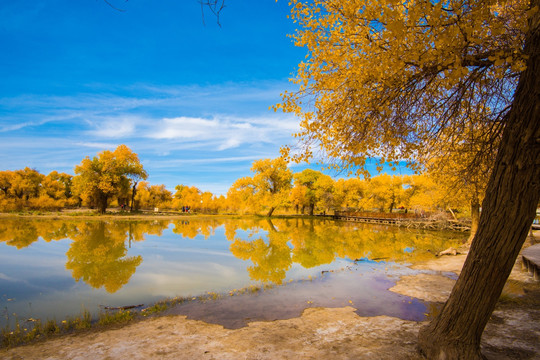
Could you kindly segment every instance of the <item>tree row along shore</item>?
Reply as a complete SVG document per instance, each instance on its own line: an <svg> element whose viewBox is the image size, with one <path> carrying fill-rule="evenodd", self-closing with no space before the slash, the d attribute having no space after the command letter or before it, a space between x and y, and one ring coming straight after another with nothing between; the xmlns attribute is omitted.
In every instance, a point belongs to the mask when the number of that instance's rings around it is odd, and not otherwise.
<svg viewBox="0 0 540 360"><path fill-rule="evenodd" d="M115 151L104 150L92 158L86 157L75 169L75 175L53 171L46 175L28 167L13 171L0 171L0 212L38 211L56 211L85 207L105 213L108 207L128 211L155 210L210 214L262 214L270 216L274 214L346 214L367 217L390 218L398 216L402 219L469 219L474 216L474 208L471 204L480 200L470 201L474 192L464 187L456 189L452 183L432 174L404 175L394 175L382 174L367 178L356 177L335 179L319 171L308 169L294 173L282 158L257 160L253 162L251 170L254 176L240 178L233 183L226 195L216 195L193 186L178 184L172 193L163 185L153 185L146 181L148 175L141 165L137 155L124 145L120 145Z"/></svg>

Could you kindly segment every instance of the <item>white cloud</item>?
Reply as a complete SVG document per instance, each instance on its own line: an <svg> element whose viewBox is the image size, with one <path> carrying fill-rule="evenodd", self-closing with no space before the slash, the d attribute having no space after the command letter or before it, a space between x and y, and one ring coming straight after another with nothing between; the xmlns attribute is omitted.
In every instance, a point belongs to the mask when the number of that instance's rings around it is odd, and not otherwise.
<svg viewBox="0 0 540 360"><path fill-rule="evenodd" d="M25 127L34 125L34 123L18 123L14 124L4 125L0 126L0 132L6 132L13 131L21 129Z"/></svg>
<svg viewBox="0 0 540 360"><path fill-rule="evenodd" d="M221 151L238 147L241 145L241 140L237 138L232 138L232 137L227 139L216 149L220 151Z"/></svg>
<svg viewBox="0 0 540 360"><path fill-rule="evenodd" d="M160 124L157 126L158 130L149 134L149 138L160 139L184 139L203 140L212 138L214 133L222 128L218 121L199 118L180 117L176 118L166 118L160 121Z"/></svg>
<svg viewBox="0 0 540 360"><path fill-rule="evenodd" d="M97 122L89 121L94 126L94 130L88 131L88 134L96 137L109 138L123 138L131 136L135 133L136 125L141 121L138 117L128 116L121 116L117 118L113 117L106 117L101 119Z"/></svg>
<svg viewBox="0 0 540 360"><path fill-rule="evenodd" d="M101 142L76 142L75 145L84 147L100 149L114 149L119 145L117 144L107 143Z"/></svg>
<svg viewBox="0 0 540 360"><path fill-rule="evenodd" d="M15 132L15 131L30 127L38 127L52 121L56 119L47 117L42 119L34 121L30 121L18 122L16 118L3 118L5 119L0 118L0 121L6 124L0 124L0 133L5 132Z"/></svg>
<svg viewBox="0 0 540 360"><path fill-rule="evenodd" d="M255 156L237 156L229 157L207 158L183 159L175 159L153 160L148 162L155 166L159 166L159 168L176 167L186 165L195 166L199 165L214 164L235 163L236 162L253 161L261 158L261 156L253 155Z"/></svg>
<svg viewBox="0 0 540 360"><path fill-rule="evenodd" d="M158 122L156 126L157 130L147 132L149 138L175 141L195 141L204 147L213 146L220 151L235 148L246 144L263 143L275 143L290 138L291 133L298 130L298 122L290 117L276 116L274 117L249 117L243 118L227 116L216 116L210 119L190 117L165 118Z"/></svg>
<svg viewBox="0 0 540 360"><path fill-rule="evenodd" d="M298 120L292 115L269 111L268 107L279 100L279 94L287 84L282 82L201 86L156 87L140 85L120 88L108 85L97 89L86 88L89 92L66 96L47 96L31 94L0 98L0 148L4 150L0 160L3 169L16 169L28 166L35 167L44 173L54 170L72 173L74 168L86 155L91 157L101 150L113 150L120 144L124 144L137 153L151 177L151 183L165 184L169 189L182 182L216 193L224 193L237 177L250 175L251 161L279 156L279 146L292 142L291 134L298 131Z"/></svg>

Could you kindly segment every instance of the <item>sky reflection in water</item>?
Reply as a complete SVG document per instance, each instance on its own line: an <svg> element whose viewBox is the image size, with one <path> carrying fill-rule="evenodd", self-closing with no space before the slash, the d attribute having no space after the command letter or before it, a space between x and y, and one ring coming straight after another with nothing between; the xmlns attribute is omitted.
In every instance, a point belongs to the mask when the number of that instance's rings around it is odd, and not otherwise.
<svg viewBox="0 0 540 360"><path fill-rule="evenodd" d="M421 302L389 292L399 275L410 272L408 268L394 263L413 262L433 257L432 252L444 249L462 238L461 234L437 233L315 219L289 218L282 219L214 217L205 218L190 217L182 220L137 221L119 220L67 220L3 218L0 224L0 326L5 327L8 320L35 318L59 320L80 314L84 308L95 314L105 306L114 307L141 304L147 305L166 298L196 296L210 291L219 293L263 283L287 284L249 296L225 298L205 307L193 302L171 310L231 327L242 326L249 319L270 319L297 316L306 306L354 306L360 315L389 315L414 320L422 319L427 308Z"/></svg>

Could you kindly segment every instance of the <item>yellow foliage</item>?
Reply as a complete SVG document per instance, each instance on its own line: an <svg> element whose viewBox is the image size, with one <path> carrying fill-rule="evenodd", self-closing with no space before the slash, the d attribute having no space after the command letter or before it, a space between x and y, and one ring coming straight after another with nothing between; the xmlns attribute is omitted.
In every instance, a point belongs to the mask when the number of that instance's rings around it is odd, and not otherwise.
<svg viewBox="0 0 540 360"><path fill-rule="evenodd" d="M77 175L73 180L74 189L78 195L82 198L84 203L89 206L97 206L102 213L104 213L108 205L110 198L121 193L127 193L131 184L140 180L147 178L147 174L140 163L137 154L133 153L126 145L119 145L114 152L106 150L99 153L97 157L83 159L80 165L75 166L75 172Z"/></svg>
<svg viewBox="0 0 540 360"><path fill-rule="evenodd" d="M143 181L138 184L136 189L135 204L135 209L146 209L163 208L167 208L172 206L172 193L165 188L165 185L151 185L147 182Z"/></svg>
<svg viewBox="0 0 540 360"><path fill-rule="evenodd" d="M31 198L28 202L28 206L33 209L49 210L49 211L62 209L65 205L65 200L62 199L56 200L46 195L43 195L37 198Z"/></svg>
<svg viewBox="0 0 540 360"><path fill-rule="evenodd" d="M116 222L107 223L101 222L89 222L77 224L77 233L72 233L70 237L74 240L66 254L68 259L65 268L72 271L72 275L77 281L82 280L89 285L95 288L104 287L109 293L114 293L127 283L137 268L142 262L142 256L127 257L127 248L125 242L127 237L126 232L126 223Z"/></svg>
<svg viewBox="0 0 540 360"><path fill-rule="evenodd" d="M431 258L433 250L440 251L447 247L444 235L420 231L402 231L395 227L380 227L363 224L300 217L275 219L256 217L235 218L223 217L191 218L172 221L174 233L190 239L201 236L206 239L215 233L217 228L224 227L226 236L230 243L230 252L238 258L252 263L246 268L252 280L281 283L294 262L308 268L330 263L337 258L359 259L364 258L392 261L410 261ZM48 242L69 238L73 240L67 253L66 269L70 270L74 279L85 283L95 288L103 288L112 293L117 291L127 283L143 260L141 256L128 256L127 242L144 241L146 234L160 235L170 224L170 220L134 221L93 221L40 219L30 221L17 218L8 218L0 222L0 241L20 249L28 246L41 239ZM415 248L414 256L409 250Z"/></svg>
<svg viewBox="0 0 540 360"><path fill-rule="evenodd" d="M455 0L445 2L420 0L401 2L382 0L377 1L321 0L308 1L292 0L291 18L299 28L293 36L296 45L307 48L307 60L299 64L294 82L298 85L298 90L284 93L281 103L273 107L300 116L302 130L296 134L304 150L298 155L290 155L290 146L283 147L282 153L297 161L310 160L313 156L312 144L319 144L325 157L347 169L366 174L366 158L379 158L381 163L408 160L413 167L425 165L428 160L439 155L438 150L454 151L450 144L460 144L471 139L467 129L481 127L486 137L472 137L474 144L482 145L482 139L496 139L502 131L499 121L507 114L519 73L525 68L526 57L522 52L528 21L533 11L526 0L506 0L494 2ZM477 149L476 156L489 149Z"/></svg>
<svg viewBox="0 0 540 360"><path fill-rule="evenodd" d="M0 171L0 211L8 212L13 211L19 211L24 209L47 210L58 210L62 208L67 204L67 200L71 198L71 176L67 174L54 171L46 176L33 169L27 167L21 170L11 171Z"/></svg>

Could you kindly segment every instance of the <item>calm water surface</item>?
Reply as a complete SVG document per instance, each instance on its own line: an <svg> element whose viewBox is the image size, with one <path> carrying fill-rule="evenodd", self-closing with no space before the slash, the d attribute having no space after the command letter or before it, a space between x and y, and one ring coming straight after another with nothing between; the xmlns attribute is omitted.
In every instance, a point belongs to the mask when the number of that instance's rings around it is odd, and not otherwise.
<svg viewBox="0 0 540 360"><path fill-rule="evenodd" d="M224 293L254 285L283 285L241 297L226 297L204 308L192 302L169 311L237 328L252 319L272 319L296 316L307 306L354 306L360 315L368 316L385 314L419 321L426 311L426 304L388 291L400 275L411 272L405 264L433 257L433 253L463 240L462 234L403 230L393 227L384 227L319 219L283 218L269 220L264 218L187 217L179 220L69 220L0 218L0 327L12 326L15 320L24 321L30 318L62 320L68 316L77 316L85 309L96 315L105 308L153 303L171 297L189 297L211 292Z"/></svg>

